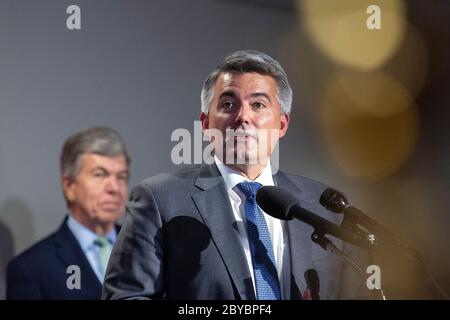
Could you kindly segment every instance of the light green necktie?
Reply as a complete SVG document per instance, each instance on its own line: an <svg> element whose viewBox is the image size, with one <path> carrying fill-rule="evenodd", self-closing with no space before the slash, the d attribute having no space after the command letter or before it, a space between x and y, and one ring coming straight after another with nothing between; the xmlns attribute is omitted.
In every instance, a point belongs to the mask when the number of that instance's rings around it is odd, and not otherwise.
<svg viewBox="0 0 450 320"><path fill-rule="evenodd" d="M100 236L96 238L95 243L99 248L99 253L100 265L102 273L103 277L104 276L109 259L111 254L112 248L112 246L107 237L101 236Z"/></svg>

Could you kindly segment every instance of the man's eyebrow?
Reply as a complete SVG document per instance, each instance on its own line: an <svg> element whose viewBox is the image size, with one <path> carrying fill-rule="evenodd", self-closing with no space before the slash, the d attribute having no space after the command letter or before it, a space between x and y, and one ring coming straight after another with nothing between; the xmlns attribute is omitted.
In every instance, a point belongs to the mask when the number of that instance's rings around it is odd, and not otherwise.
<svg viewBox="0 0 450 320"><path fill-rule="evenodd" d="M237 94L232 90L228 90L223 92L219 95L219 99L225 97L238 98ZM258 97L262 97L266 98L269 102L272 102L269 95L267 93L261 92L256 92L249 95L253 98Z"/></svg>
<svg viewBox="0 0 450 320"><path fill-rule="evenodd" d="M232 90L228 90L223 92L219 95L219 99L225 97L237 98L237 94Z"/></svg>
<svg viewBox="0 0 450 320"><path fill-rule="evenodd" d="M104 167L100 165L98 165L94 167L91 169L91 171L100 170L107 172L109 171Z"/></svg>
<svg viewBox="0 0 450 320"><path fill-rule="evenodd" d="M254 92L256 93L252 93L251 96L252 97L261 97L261 96L266 98L269 102L272 102L269 95L263 92Z"/></svg>
<svg viewBox="0 0 450 320"><path fill-rule="evenodd" d="M95 170L100 170L106 173L110 174L113 172L111 172L107 169L104 167L99 165L99 166L94 167L92 170L92 172L97 171ZM121 170L117 172L114 173L116 174L127 174L127 175L129 174L129 170L127 169L123 169L125 170Z"/></svg>

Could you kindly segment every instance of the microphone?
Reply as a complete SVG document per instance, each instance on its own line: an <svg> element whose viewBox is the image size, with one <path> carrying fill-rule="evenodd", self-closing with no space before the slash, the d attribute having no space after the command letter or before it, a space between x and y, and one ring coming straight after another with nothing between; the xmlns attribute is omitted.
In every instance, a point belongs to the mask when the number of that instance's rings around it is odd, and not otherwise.
<svg viewBox="0 0 450 320"><path fill-rule="evenodd" d="M259 189L256 196L256 201L262 210L273 217L283 220L290 220L296 218L312 226L314 229L311 239L327 251L331 252L355 269L362 278L366 281L367 277L357 262L352 259L339 249L327 238L323 235L328 234L352 244L353 244L369 250L370 244L363 237L337 225L317 215L298 205L298 200L288 191L280 187L268 186L264 186ZM314 270L305 272L305 279L309 287L305 290L304 299L314 300L313 295L319 299L319 285L317 271L314 275ZM380 288L381 296L385 299L384 294Z"/></svg>
<svg viewBox="0 0 450 320"><path fill-rule="evenodd" d="M330 211L337 213L343 213L345 225L349 224L352 225L359 224L370 232L381 238L386 238L398 243L401 243L394 234L376 221L362 212L361 210L349 205L346 195L341 192L331 188L327 188L322 194L319 200L321 205Z"/></svg>
<svg viewBox="0 0 450 320"><path fill-rule="evenodd" d="M283 220L290 220L294 218L298 219L312 226L315 232L322 235L328 234L352 244L368 249L370 244L363 238L358 235L331 222L321 217L298 205L298 200L288 191L280 187L270 186L263 186L257 191L256 200L262 210L273 217Z"/></svg>
<svg viewBox="0 0 450 320"><path fill-rule="evenodd" d="M320 288L320 284L318 274L316 270L314 269L308 269L304 274L305 280L307 285L307 289L310 297L310 300L320 300L320 294L319 296Z"/></svg>

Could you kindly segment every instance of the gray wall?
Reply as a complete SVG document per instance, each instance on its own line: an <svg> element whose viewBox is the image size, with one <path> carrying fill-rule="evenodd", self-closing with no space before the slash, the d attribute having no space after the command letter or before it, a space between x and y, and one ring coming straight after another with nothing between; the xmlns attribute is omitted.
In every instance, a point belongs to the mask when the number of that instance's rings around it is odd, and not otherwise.
<svg viewBox="0 0 450 320"><path fill-rule="evenodd" d="M288 135L281 145L281 165L286 170L320 180L345 191L354 203L376 217L381 201L410 201L405 194L395 195L395 179L373 184L344 176L329 159L317 125L314 94L307 89L316 71L309 64L308 59L320 55L309 42L299 25L289 0L277 7L275 0L271 6L265 6L269 1L251 1L245 3L214 0L106 1L10 1L0 0L0 251L0 277L5 264L13 252L18 253L57 228L66 212L65 205L59 185L58 160L60 149L65 138L77 130L95 125L109 125L119 130L127 143L132 157L131 185L148 176L173 169L169 154L174 144L169 138L175 128L192 129L200 109L199 93L204 78L228 52L238 49L249 48L266 51L285 65L294 86L294 120ZM448 195L449 162L448 147L448 113L442 106L449 103L448 76L438 81L447 80L447 89L430 81L422 99L422 131L419 144L413 157L397 175L410 177L420 173L431 192L427 199L413 199L424 206L408 218L392 209L392 215L380 217L383 222L413 242L431 263L439 281L450 287L449 275L450 259L447 248L449 242ZM82 9L82 31L67 31L65 23L67 5L77 3ZM419 19L423 11L416 0L410 10L413 18L424 21L443 10L438 8L423 19ZM429 240L422 221L427 221L439 241ZM440 60L440 66L449 71L447 60ZM439 161L424 155L439 154ZM0 278L0 299L4 284ZM434 20L443 21L445 17L440 16ZM425 30L434 29L424 23ZM448 32L437 37L448 37ZM425 107L435 107L432 112Z"/></svg>

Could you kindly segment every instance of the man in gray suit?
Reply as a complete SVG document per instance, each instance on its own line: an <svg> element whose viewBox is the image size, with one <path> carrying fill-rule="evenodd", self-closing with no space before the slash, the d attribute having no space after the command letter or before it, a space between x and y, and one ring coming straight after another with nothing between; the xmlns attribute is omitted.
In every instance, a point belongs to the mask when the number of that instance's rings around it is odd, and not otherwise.
<svg viewBox="0 0 450 320"><path fill-rule="evenodd" d="M278 140L286 134L289 124L292 99L292 91L283 68L276 60L261 52L247 50L235 52L227 56L219 67L210 74L204 84L201 95L202 107L200 118L204 134L210 137L214 152L209 163L184 167L171 174L163 174L146 179L132 189L129 201L125 221L112 253L103 288L103 299L151 298L183 299L300 299L309 297L307 289L314 285L305 280L306 270L316 270L320 283L320 298L325 299L346 299L366 296L365 282L350 268L310 240L313 229L299 220L281 221L266 214L256 205L255 194L260 187L266 185L278 185L288 190L297 197L302 206L338 224L343 219L320 206L319 198L326 186L307 178L285 174L280 171L273 175L270 159ZM353 247L333 238L334 244L355 259L364 255Z"/></svg>

